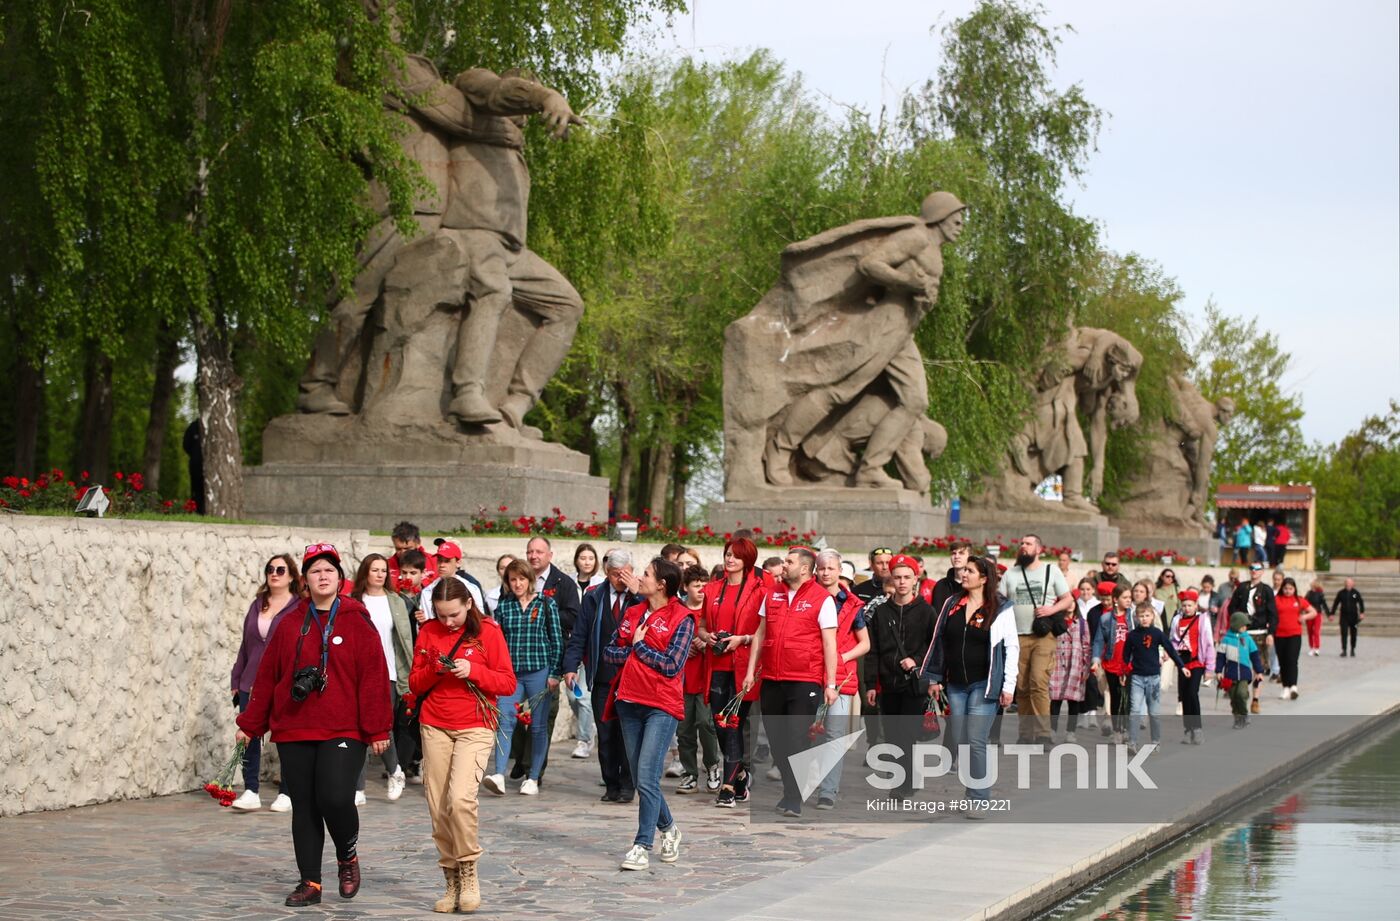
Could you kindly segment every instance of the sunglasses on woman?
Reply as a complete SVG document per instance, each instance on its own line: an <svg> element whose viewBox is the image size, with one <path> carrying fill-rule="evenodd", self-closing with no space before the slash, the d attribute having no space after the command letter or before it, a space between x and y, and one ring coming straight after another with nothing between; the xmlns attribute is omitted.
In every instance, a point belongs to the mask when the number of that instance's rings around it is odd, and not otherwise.
<svg viewBox="0 0 1400 921"><path fill-rule="evenodd" d="M275 566L270 564L265 567L265 575L277 575L282 576L287 574L288 570L285 565L277 565Z"/></svg>

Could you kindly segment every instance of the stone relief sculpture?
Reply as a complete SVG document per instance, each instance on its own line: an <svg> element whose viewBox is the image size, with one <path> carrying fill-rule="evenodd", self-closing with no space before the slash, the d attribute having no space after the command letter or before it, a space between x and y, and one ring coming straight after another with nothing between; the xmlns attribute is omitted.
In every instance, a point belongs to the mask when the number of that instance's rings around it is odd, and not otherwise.
<svg viewBox="0 0 1400 921"><path fill-rule="evenodd" d="M1109 427L1121 427L1136 422L1139 415L1135 386L1143 356L1124 338L1108 330L1076 327L1053 353L1037 379L1034 411L1024 430L1014 438L1000 476L989 479L985 490L974 504L995 508L1049 510L1048 504L1034 496L1034 486L1056 473L1062 477L1064 509L1097 512L1097 508L1085 495L1087 468L1089 491L1096 496L1102 491L1104 451ZM1090 422L1087 438L1077 415L1081 410Z"/></svg>
<svg viewBox="0 0 1400 921"><path fill-rule="evenodd" d="M894 458L905 487L926 494L929 477L922 455L942 453L948 435L927 417L928 391L923 362L912 336L937 301L943 268L941 248L962 234L965 206L950 192L935 192L923 200L920 215L859 220L788 246L782 253L780 279L752 311L726 328L724 358L725 466L727 499L751 498L770 488L799 485L900 486L882 470Z"/></svg>
<svg viewBox="0 0 1400 921"><path fill-rule="evenodd" d="M471 69L446 83L429 60L408 53L398 76L398 91L384 102L406 125L401 142L427 178L429 190L414 206L420 233L407 240L393 226L382 189L371 189L384 218L366 240L352 293L333 307L331 321L315 343L311 362L301 382L298 408L302 413L359 414L367 423L414 427L437 425L446 417L463 425L500 429L503 421L517 432L538 438L522 421L569 350L584 305L569 281L525 245L530 176L524 160L522 126L527 115L540 114L559 139L580 121L561 95L523 74ZM378 3L366 0L372 16L379 14Z"/></svg>
<svg viewBox="0 0 1400 921"><path fill-rule="evenodd" d="M1179 376L1174 375L1167 380L1173 407L1173 419L1154 424L1143 468L1133 481L1118 513L1118 519L1170 530L1198 532L1207 537L1211 530L1205 515L1214 450L1221 430L1233 417L1235 405L1231 397L1223 397L1213 403L1207 400L1193 384Z"/></svg>

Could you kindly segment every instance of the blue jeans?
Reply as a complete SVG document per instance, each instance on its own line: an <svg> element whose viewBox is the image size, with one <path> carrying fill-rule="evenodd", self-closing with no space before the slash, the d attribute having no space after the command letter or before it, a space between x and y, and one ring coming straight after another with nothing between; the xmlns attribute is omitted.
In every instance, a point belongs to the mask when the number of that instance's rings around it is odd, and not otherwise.
<svg viewBox="0 0 1400 921"><path fill-rule="evenodd" d="M661 781L671 740L676 731L678 721L670 714L654 707L618 700L615 705L629 764L639 800L638 831L633 843L651 850L656 829L667 831L675 823L661 792Z"/></svg>
<svg viewBox="0 0 1400 921"><path fill-rule="evenodd" d="M841 694L828 710L824 721L827 733L824 741L831 741L842 737L849 733L852 702L853 695ZM838 760L821 781L818 788L819 799L824 798L834 800L839 792L843 768L843 761Z"/></svg>
<svg viewBox="0 0 1400 921"><path fill-rule="evenodd" d="M546 689L549 676L549 668L542 668L536 671L525 673L516 672L517 684L515 692L508 697L499 699L500 721L497 743L492 753L490 773L505 773L505 768L511 748L511 741L517 720L516 704L534 697ZM549 717L554 695L546 694L532 710L530 731L531 743L531 760L528 777L538 781L548 751L549 737Z"/></svg>
<svg viewBox="0 0 1400 921"><path fill-rule="evenodd" d="M1152 743L1160 743L1161 733L1159 716L1161 697L1161 675L1132 675L1130 692L1131 708L1131 716L1128 727L1130 744L1137 746L1140 718L1146 713L1149 717Z"/></svg>
<svg viewBox="0 0 1400 921"><path fill-rule="evenodd" d="M258 793L260 786L260 761L262 742L262 736L251 738L246 747L243 763L244 788ZM250 692L244 691L238 691L239 713L246 711L249 702ZM285 771L281 771L282 776L279 782L279 795L287 793Z"/></svg>
<svg viewBox="0 0 1400 921"><path fill-rule="evenodd" d="M585 666L581 663L578 669L577 681L582 689L582 697L575 695L571 689L565 688L565 693L577 722L577 738L582 742L592 743L594 739L594 716L589 683Z"/></svg>
<svg viewBox="0 0 1400 921"><path fill-rule="evenodd" d="M985 781L987 776L987 748L991 727L996 717L998 700L986 698L987 682L983 680L972 684L962 685L945 685L943 691L948 701L950 711L947 744L956 756L960 744L969 745L969 764L961 767L969 781ZM966 792L969 798L989 800L990 785L979 788L968 786Z"/></svg>

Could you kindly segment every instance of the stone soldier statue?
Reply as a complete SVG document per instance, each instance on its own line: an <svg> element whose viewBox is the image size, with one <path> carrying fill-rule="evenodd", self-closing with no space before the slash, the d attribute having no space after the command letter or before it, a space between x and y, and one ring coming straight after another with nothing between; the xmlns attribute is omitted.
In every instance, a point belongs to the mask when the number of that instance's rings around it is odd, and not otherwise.
<svg viewBox="0 0 1400 921"><path fill-rule="evenodd" d="M852 485L891 486L881 468L897 453L928 410L927 382L922 359L913 340L914 331L936 302L943 269L941 248L961 235L965 205L949 192L935 192L925 198L918 216L858 220L789 246L783 251L780 279L751 312L726 329L724 372L726 498L738 499L769 486L792 486L803 478L798 449L822 424L853 406L877 381L893 398L868 433L859 463L848 472Z"/></svg>

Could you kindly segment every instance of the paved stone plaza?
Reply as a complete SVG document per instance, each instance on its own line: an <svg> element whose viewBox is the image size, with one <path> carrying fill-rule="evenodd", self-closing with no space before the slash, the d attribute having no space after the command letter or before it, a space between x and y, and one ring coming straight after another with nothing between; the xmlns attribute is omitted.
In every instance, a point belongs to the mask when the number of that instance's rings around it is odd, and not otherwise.
<svg viewBox="0 0 1400 921"><path fill-rule="evenodd" d="M919 824L825 826L800 822L749 826L747 811L714 809L711 797L702 795L667 795L685 835L680 863L627 874L616 867L635 830L636 806L600 804L595 761L573 761L559 744L538 798L483 795L482 916L508 918L799 918L851 917L862 904L893 916L982 917L993 903L1068 872L1057 855L1010 869L996 881L957 874L921 875L916 866L936 866L938 850L993 854L1035 845L1054 833L1068 861L1077 849L1102 849L1132 834L1131 826L1078 824L1070 827L963 822L954 816ZM217 806L201 792L0 819L0 919L273 919L322 913L348 918L426 917L441 884L420 787L410 787L398 804L383 800L383 783L372 769L369 804L361 810L364 889L352 902L330 894L319 909L292 911L280 903L295 883L288 815L236 814ZM1340 659L1329 630L1322 658L1303 658L1301 700L1284 704L1266 689L1264 712L1338 713L1352 686L1367 693L1365 712L1379 712L1398 702L1375 699L1373 684L1400 668L1400 639L1362 639L1360 659ZM326 879L333 894L335 862L327 845Z"/></svg>

